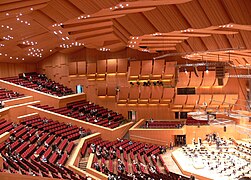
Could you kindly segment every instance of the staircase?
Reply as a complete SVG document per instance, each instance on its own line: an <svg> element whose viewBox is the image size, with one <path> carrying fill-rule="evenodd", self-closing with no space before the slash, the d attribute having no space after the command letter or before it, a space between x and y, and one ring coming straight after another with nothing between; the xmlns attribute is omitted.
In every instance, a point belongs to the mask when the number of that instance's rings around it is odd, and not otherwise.
<svg viewBox="0 0 251 180"><path fill-rule="evenodd" d="M84 171L86 171L86 167L88 162L88 158L84 157L86 158L82 158L79 163L79 168Z"/></svg>

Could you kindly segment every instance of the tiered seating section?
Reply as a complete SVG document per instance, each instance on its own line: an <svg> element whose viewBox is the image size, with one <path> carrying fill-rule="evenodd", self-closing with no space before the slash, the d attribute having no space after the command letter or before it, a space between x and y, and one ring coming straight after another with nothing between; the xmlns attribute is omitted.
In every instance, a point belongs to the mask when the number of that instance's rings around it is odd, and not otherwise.
<svg viewBox="0 0 251 180"><path fill-rule="evenodd" d="M14 126L12 122L8 122L8 121L4 119L0 119L0 135L6 132L8 132L14 128Z"/></svg>
<svg viewBox="0 0 251 180"><path fill-rule="evenodd" d="M182 128L184 125L184 121L161 121L156 120L152 121L146 121L144 125L141 126L141 128L149 128L153 129L151 128L167 129L175 129Z"/></svg>
<svg viewBox="0 0 251 180"><path fill-rule="evenodd" d="M9 99L14 99L22 97L24 97L24 94L21 94L17 92L11 91L13 90L9 90L2 88L0 88L0 101L11 100Z"/></svg>
<svg viewBox="0 0 251 180"><path fill-rule="evenodd" d="M28 117L19 124L12 124L8 125L6 121L2 120L0 121L1 125L1 130L3 126L7 127L12 125L11 131L9 127L8 131L10 131L10 138L4 142L0 144L0 152L4 160L4 168L0 171L12 173L17 173L25 175L35 176L50 177L62 179L71 179L75 180L86 179L85 177L82 177L74 173L69 169L64 166L75 145L74 139L76 141L79 137L83 137L91 133L90 131L80 128L62 123L57 122L49 119L41 118L38 116L34 116L32 117Z"/></svg>
<svg viewBox="0 0 251 180"><path fill-rule="evenodd" d="M47 105L42 105L38 104L33 106L57 113L74 118L88 122L98 125L110 128L115 128L119 126L125 119L122 115L95 104L85 100L81 101L80 101L69 103L68 103L66 107L58 108L51 107Z"/></svg>
<svg viewBox="0 0 251 180"><path fill-rule="evenodd" d="M81 152L82 156L88 155L90 153L95 153L93 161L92 168L93 168L109 176L120 176L121 179L125 180L138 178L139 179L146 179L150 178L156 179L177 180L181 177L185 180L186 178L169 171L160 153L165 153L165 148L161 146L154 145L150 145L139 142L135 142L125 139L121 140L119 139L113 142L107 141L102 140L100 137L91 141L84 143Z"/></svg>
<svg viewBox="0 0 251 180"><path fill-rule="evenodd" d="M22 86L33 89L46 93L57 96L63 96L67 95L74 94L73 90L61 84L51 80L46 77L47 76L43 74L39 74L35 72L30 72L32 73L25 73L19 74L19 77L13 77L3 78L1 79Z"/></svg>

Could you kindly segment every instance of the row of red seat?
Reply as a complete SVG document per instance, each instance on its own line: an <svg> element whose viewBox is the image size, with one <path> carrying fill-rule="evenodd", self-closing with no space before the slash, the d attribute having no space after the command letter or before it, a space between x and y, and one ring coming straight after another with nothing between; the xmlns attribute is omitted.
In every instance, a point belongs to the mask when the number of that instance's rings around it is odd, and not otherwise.
<svg viewBox="0 0 251 180"><path fill-rule="evenodd" d="M68 103L66 107L56 108L51 107L47 105L42 105L38 104L34 105L34 106L50 111L74 118L81 120L87 121L87 122L91 123L110 128L115 128L119 126L124 119L124 117L120 114L118 114L110 110L108 110L104 108L94 104L87 101L75 101L77 102Z"/></svg>
<svg viewBox="0 0 251 180"><path fill-rule="evenodd" d="M57 96L62 96L72 94L74 94L73 90L61 84L51 80L46 77L45 75L39 74L35 72L30 72L32 73L23 73L19 74L19 77L13 77L3 78L1 79L15 84L16 84L29 88L34 89L39 91Z"/></svg>
<svg viewBox="0 0 251 180"><path fill-rule="evenodd" d="M11 90L3 89L1 87L0 92L0 101L3 101L13 99L24 97L24 94L22 94L15 92Z"/></svg>

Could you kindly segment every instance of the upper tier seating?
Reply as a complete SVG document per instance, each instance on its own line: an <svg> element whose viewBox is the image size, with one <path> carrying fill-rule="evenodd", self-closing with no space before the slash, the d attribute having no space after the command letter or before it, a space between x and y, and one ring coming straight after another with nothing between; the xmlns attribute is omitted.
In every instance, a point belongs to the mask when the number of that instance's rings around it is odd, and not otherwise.
<svg viewBox="0 0 251 180"><path fill-rule="evenodd" d="M125 119L122 115L95 104L85 100L81 101L78 101L70 103L68 103L66 107L58 108L51 107L47 105L42 105L38 104L33 106L57 113L74 118L98 125L110 128L115 128L119 126Z"/></svg>
<svg viewBox="0 0 251 180"><path fill-rule="evenodd" d="M74 94L73 90L61 84L51 80L46 77L47 76L43 74L39 74L35 72L30 72L32 73L23 73L19 74L19 77L13 77L3 78L1 79L22 86L33 89L46 93L57 96L63 96L67 95Z"/></svg>
<svg viewBox="0 0 251 180"><path fill-rule="evenodd" d="M125 139L121 140L119 139L113 142L107 141L102 140L101 138L97 138L90 141L84 144L81 150L82 157L86 156L90 153L95 153L92 166L96 170L108 175L109 176L120 176L121 179L133 179L133 176L135 176L139 179L146 179L150 178L168 180L178 180L179 176L177 174L170 172L163 159L160 154L165 153L166 150L164 146L151 145L139 142L135 142ZM189 178L180 176L185 180Z"/></svg>
<svg viewBox="0 0 251 180"><path fill-rule="evenodd" d="M14 92L14 91L2 88L0 88L0 101L11 100L9 99L14 99L22 97L24 97L24 94L21 94L17 92Z"/></svg>
<svg viewBox="0 0 251 180"><path fill-rule="evenodd" d="M80 128L51 120L37 116L33 116L22 120L21 124L16 124L12 123L15 127L10 132L10 138L4 142L0 143L0 153L4 160L3 165L3 169L0 171L11 173L17 173L25 175L46 177L64 179L82 180L86 179L86 178L76 174L68 168L64 166L72 151L75 145L76 144L72 141L90 134L90 131ZM4 120L0 120L1 125L4 124Z"/></svg>

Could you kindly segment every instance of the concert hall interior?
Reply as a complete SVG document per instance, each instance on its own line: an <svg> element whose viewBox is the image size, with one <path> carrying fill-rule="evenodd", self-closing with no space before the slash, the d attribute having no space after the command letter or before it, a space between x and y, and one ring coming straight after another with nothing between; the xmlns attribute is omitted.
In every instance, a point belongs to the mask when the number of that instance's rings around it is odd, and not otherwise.
<svg viewBox="0 0 251 180"><path fill-rule="evenodd" d="M190 180L251 180L251 174L251 9L251 0L67 0L0 0L0 180L54 180L58 179L81 180Z"/></svg>

